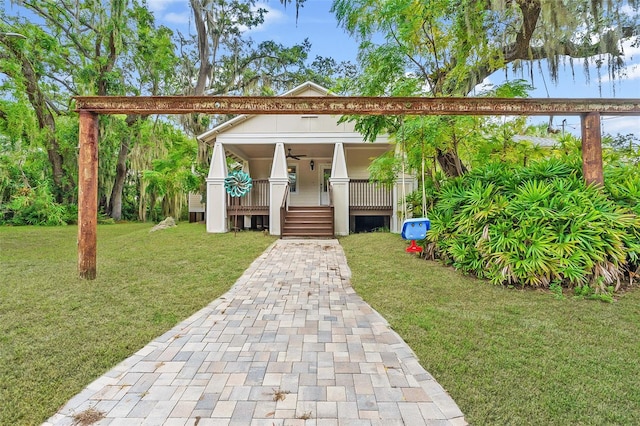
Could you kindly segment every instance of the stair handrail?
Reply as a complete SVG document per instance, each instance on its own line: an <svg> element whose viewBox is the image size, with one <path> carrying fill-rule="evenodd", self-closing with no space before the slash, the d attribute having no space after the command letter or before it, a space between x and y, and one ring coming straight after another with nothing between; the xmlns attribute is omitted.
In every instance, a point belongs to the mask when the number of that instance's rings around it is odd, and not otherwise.
<svg viewBox="0 0 640 426"><path fill-rule="evenodd" d="M328 192L329 202L329 206L333 206L333 195L332 186L333 186L331 182L329 182L328 185Z"/></svg>
<svg viewBox="0 0 640 426"><path fill-rule="evenodd" d="M290 189L289 188L289 183L287 183L285 189L283 199L281 204L280 213L280 237L282 238L286 216L286 215L288 211L288 197Z"/></svg>
<svg viewBox="0 0 640 426"><path fill-rule="evenodd" d="M331 212L331 233L334 237L335 235L335 217L333 199L333 193L332 186L333 186L331 182L329 182L328 189L329 195L328 193L329 199L329 205Z"/></svg>

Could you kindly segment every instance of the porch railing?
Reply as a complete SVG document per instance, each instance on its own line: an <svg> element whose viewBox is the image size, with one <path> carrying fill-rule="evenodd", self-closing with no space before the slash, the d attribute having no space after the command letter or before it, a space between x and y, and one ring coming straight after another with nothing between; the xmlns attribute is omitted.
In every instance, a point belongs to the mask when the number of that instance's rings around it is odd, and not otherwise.
<svg viewBox="0 0 640 426"><path fill-rule="evenodd" d="M385 211L389 211L393 210L393 194L392 189L365 179L352 179L349 184L349 203L350 211L355 214L359 212L371 214L371 210ZM228 196L227 201L228 211L231 215L236 213L236 206L238 214L243 215L253 214L254 215L269 215L269 203L270 195L268 179L253 180L253 185L251 191L243 197L238 198ZM329 205L333 206L333 197L332 188L329 186Z"/></svg>
<svg viewBox="0 0 640 426"><path fill-rule="evenodd" d="M349 206L352 211L379 210L393 210L393 194L392 189L365 179L352 179L349 183Z"/></svg>
<svg viewBox="0 0 640 426"><path fill-rule="evenodd" d="M252 181L252 187L248 194L242 197L232 197L227 194L227 202L228 210L231 214L236 211L236 206L238 212L244 214L248 213L259 214L264 214L268 215L270 194L269 189L269 183L268 179L257 179Z"/></svg>

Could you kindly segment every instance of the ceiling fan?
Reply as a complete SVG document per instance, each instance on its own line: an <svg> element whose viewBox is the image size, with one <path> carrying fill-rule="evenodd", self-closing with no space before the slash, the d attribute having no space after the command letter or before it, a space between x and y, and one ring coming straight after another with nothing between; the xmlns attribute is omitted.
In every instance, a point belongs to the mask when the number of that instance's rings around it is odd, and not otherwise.
<svg viewBox="0 0 640 426"><path fill-rule="evenodd" d="M286 156L286 158L291 158L296 160L300 160L302 158L300 157L305 157L308 155L302 154L292 154L291 152L291 148L288 148L288 152Z"/></svg>

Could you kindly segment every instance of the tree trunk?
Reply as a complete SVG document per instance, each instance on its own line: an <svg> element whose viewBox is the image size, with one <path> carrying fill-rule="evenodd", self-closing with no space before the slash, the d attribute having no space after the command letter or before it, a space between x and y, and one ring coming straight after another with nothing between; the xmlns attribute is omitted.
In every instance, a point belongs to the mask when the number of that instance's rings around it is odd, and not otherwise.
<svg viewBox="0 0 640 426"><path fill-rule="evenodd" d="M39 79L37 74L31 63L21 51L13 49L8 44L7 46L11 48L12 52L20 61L22 74L25 81L27 96L36 114L39 128L45 133L45 147L47 151L47 155L52 169L52 177L54 185L54 194L57 202L62 203L64 200L65 189L64 180L63 159L55 134L56 126L55 119L46 101L46 97L39 87Z"/></svg>
<svg viewBox="0 0 640 426"><path fill-rule="evenodd" d="M205 12L204 6L202 1L194 0L189 0L193 11L194 23L197 33L198 55L200 65L198 71L197 81L193 89L193 95L199 96L204 94L213 66L217 49L217 41L213 40L213 46L210 45L209 36L204 16ZM198 140L198 148L197 163L206 167L210 161L211 147L207 144ZM192 113L189 118L187 126L192 133L196 136L206 131L206 127L202 125L200 115L196 113Z"/></svg>
<svg viewBox="0 0 640 426"><path fill-rule="evenodd" d="M47 136L46 141L48 158L52 168L54 187L54 194L57 202L61 203L65 202L65 195L69 186L64 183L63 159L59 152L59 147L55 135L51 135L51 131L47 127ZM54 130L55 128L55 123L51 115L52 124L51 125Z"/></svg>
<svg viewBox="0 0 640 426"><path fill-rule="evenodd" d="M138 220L141 222L146 222L147 218L147 204L146 185L142 179L138 177L138 194L139 198L138 211Z"/></svg>
<svg viewBox="0 0 640 426"><path fill-rule="evenodd" d="M112 191L109 203L110 217L115 220L118 221L122 219L122 204L123 192L127 171L126 161L129 150L128 140L123 140L120 147L116 168L116 174Z"/></svg>
<svg viewBox="0 0 640 426"><path fill-rule="evenodd" d="M467 169L462 162L458 154L458 147L460 143L460 140L456 130L456 122L455 118L449 117L443 121L451 128L450 143L445 149L436 148L436 159L442 170L447 177L456 177L461 176L467 172Z"/></svg>
<svg viewBox="0 0 640 426"><path fill-rule="evenodd" d="M208 36L205 22L202 16L203 11L203 7L197 0L190 0L193 11L195 25L197 34L198 50L198 54L200 62L200 67L198 71L198 76L196 84L194 88L194 95L203 95L206 87L207 79L211 70L212 65L210 63L209 53L210 53Z"/></svg>
<svg viewBox="0 0 640 426"><path fill-rule="evenodd" d="M127 174L127 166L126 162L128 156L130 143L132 139L131 134L131 127L140 119L140 115L128 115L125 121L129 129L128 135L123 140L120 147L116 168L116 173L109 203L109 214L112 219L117 220L122 220L122 204L123 192Z"/></svg>
<svg viewBox="0 0 640 426"><path fill-rule="evenodd" d="M467 172L466 168L455 151L451 150L443 151L437 148L437 154L436 156L438 163L446 176L451 177L457 177L462 175Z"/></svg>

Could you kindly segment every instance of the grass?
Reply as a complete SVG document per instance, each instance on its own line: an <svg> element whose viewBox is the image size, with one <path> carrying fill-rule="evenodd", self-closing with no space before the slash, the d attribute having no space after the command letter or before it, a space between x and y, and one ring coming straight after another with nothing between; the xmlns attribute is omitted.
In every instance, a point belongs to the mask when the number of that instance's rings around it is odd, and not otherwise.
<svg viewBox="0 0 640 426"><path fill-rule="evenodd" d="M139 349L228 290L247 267L274 239L260 233L206 234L202 225L182 224L175 228L149 233L150 224L100 225L98 231L98 278L93 281L82 281L77 276L77 227L0 227L0 425L29 425L43 422L68 400L96 378Z"/></svg>
<svg viewBox="0 0 640 426"><path fill-rule="evenodd" d="M452 270L405 253L406 243L395 234L371 233L341 238L353 275L353 286L410 344L427 370L448 390L472 424L514 424L567 425L640 424L640 332L640 290L629 291L610 304L565 297L561 300L549 292L511 290L458 274ZM150 233L148 224L99 226L98 240L98 279L88 282L77 279L76 227L40 228L28 227L0 228L0 424L39 424L98 376L226 291L273 239L260 233L206 234L202 225L181 224L176 228Z"/></svg>
<svg viewBox="0 0 640 426"><path fill-rule="evenodd" d="M374 233L354 235L341 239L353 276L352 280L355 290L388 320L391 325L415 351L424 367L448 390L472 425L579 425L640 424L640 291L635 289L619 296L615 304L575 299L568 295L562 300L545 291L509 289L461 275L453 270L405 253L406 243L397 235Z"/></svg>

